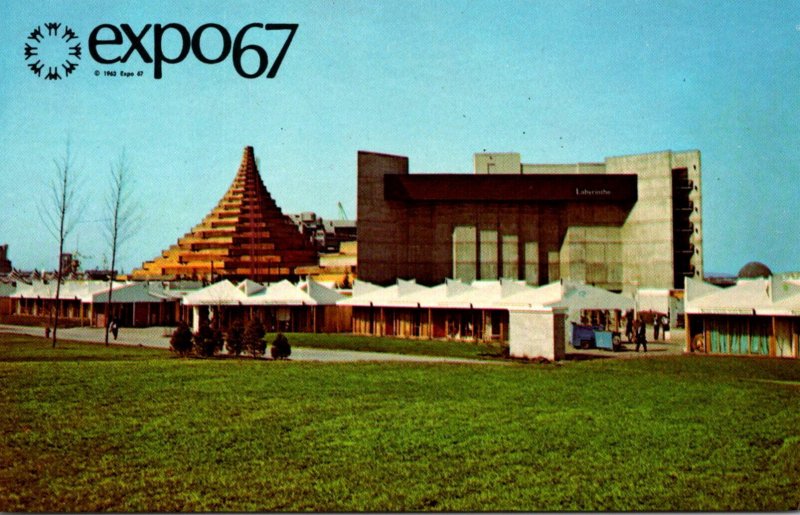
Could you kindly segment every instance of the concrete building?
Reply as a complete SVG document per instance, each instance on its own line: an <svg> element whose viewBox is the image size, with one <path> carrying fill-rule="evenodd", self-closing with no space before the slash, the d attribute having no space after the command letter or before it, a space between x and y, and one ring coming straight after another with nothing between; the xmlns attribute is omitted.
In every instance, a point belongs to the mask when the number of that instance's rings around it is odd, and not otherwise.
<svg viewBox="0 0 800 515"><path fill-rule="evenodd" d="M563 278L584 282L610 290L631 292L639 288L683 288L684 277L701 278L703 273L700 167L700 151L673 152L669 151L608 158L598 163L556 164L523 164L518 153L483 153L474 155L474 174L410 174L407 157L360 151L358 157L359 278L378 284L389 284L400 278L416 278L421 284L437 284L450 277L466 281L505 278L541 285Z"/></svg>
<svg viewBox="0 0 800 515"><path fill-rule="evenodd" d="M339 251L330 253L319 253L319 265L300 267L295 269L298 275L315 280L328 286L349 290L357 276L357 241L341 241L339 245Z"/></svg>
<svg viewBox="0 0 800 515"><path fill-rule="evenodd" d="M355 220L341 219L326 220L312 212L305 212L287 215L296 226L301 234L316 247L317 251L321 253L336 253L341 251L340 247L342 243L357 241L357 226Z"/></svg>
<svg viewBox="0 0 800 515"><path fill-rule="evenodd" d="M8 244L0 245L0 274L8 274L13 270L11 261L7 258Z"/></svg>

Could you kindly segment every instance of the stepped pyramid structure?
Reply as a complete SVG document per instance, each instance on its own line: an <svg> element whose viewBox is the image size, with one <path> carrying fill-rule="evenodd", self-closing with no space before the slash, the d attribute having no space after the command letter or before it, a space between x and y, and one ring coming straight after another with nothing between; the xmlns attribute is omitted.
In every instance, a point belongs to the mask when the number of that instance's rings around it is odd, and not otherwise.
<svg viewBox="0 0 800 515"><path fill-rule="evenodd" d="M248 146L244 150L241 164L232 184L217 205L201 222L158 257L145 263L130 274L134 280L159 279L194 279L212 281L223 278L235 281L248 279L259 282L270 282L296 278L295 267L317 265L317 254L311 243L305 239L288 217L282 213L264 185L255 162L253 147Z"/></svg>

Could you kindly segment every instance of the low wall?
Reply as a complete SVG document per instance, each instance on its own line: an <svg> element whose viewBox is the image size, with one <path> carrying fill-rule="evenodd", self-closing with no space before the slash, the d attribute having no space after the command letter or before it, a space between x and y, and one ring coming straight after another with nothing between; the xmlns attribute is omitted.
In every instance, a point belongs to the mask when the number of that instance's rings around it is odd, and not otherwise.
<svg viewBox="0 0 800 515"><path fill-rule="evenodd" d="M564 359L566 334L565 330L566 310L557 308L530 308L526 309L512 309L509 313L509 349L511 357L532 359L537 358L545 358L552 361Z"/></svg>

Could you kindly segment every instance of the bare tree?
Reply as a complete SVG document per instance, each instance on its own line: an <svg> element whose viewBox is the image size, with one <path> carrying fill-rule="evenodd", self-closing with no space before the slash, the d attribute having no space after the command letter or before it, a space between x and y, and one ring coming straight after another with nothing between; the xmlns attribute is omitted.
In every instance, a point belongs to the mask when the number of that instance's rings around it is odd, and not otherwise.
<svg viewBox="0 0 800 515"><path fill-rule="evenodd" d="M76 184L77 175L73 168L70 144L68 139L63 159L54 161L56 171L55 176L49 184L49 197L44 197L42 202L39 206L39 215L48 231L58 242L58 270L56 276L56 287L54 307L52 336L52 345L54 349L57 341L57 333L60 311L60 299L61 285L63 281L64 263L63 257L65 241L77 222L76 214L80 211L76 194L77 189Z"/></svg>
<svg viewBox="0 0 800 515"><path fill-rule="evenodd" d="M132 235L135 231L137 214L136 210L137 206L132 197L133 179L124 148L117 161L111 164L110 187L105 206L107 215L105 228L107 240L111 253L111 262L108 286L108 295L106 307L105 334L105 345L109 345L109 336L110 322L113 316L113 305L112 301L113 289L113 284L116 274L116 264L118 255L122 246Z"/></svg>

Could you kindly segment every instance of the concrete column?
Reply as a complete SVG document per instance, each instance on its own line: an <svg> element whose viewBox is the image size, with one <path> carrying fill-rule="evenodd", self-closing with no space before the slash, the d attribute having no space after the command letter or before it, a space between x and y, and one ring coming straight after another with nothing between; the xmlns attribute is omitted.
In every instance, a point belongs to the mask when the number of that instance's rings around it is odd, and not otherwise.
<svg viewBox="0 0 800 515"><path fill-rule="evenodd" d="M199 306L192 306L192 331L195 333L199 332L200 322L200 315Z"/></svg>
<svg viewBox="0 0 800 515"><path fill-rule="evenodd" d="M565 355L565 330L566 310L562 308L546 308L532 308L510 309L509 314L509 334L510 356L520 358L545 358L552 361L564 359Z"/></svg>

